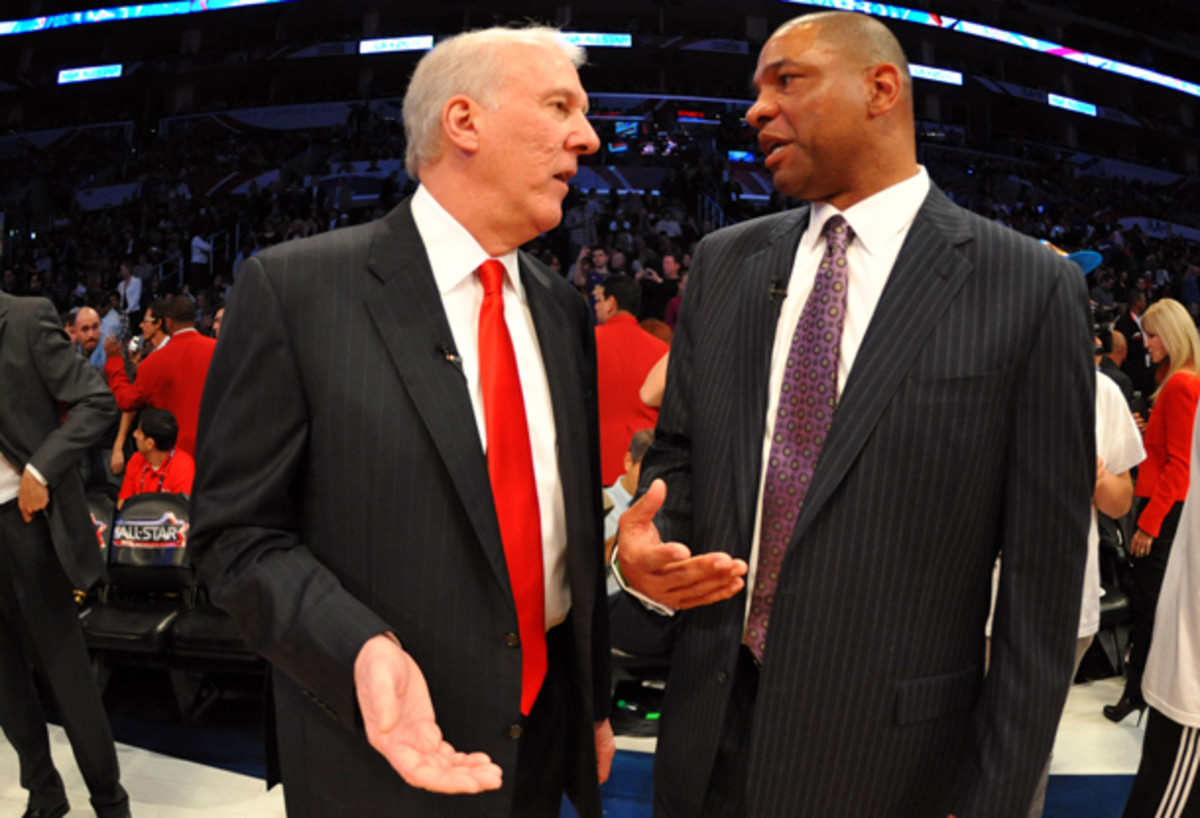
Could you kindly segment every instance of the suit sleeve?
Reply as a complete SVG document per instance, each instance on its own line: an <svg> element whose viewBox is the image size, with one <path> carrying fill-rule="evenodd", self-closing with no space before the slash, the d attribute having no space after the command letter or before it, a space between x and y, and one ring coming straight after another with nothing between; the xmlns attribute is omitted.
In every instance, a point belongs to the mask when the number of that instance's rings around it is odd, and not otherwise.
<svg viewBox="0 0 1200 818"><path fill-rule="evenodd" d="M1023 369L1014 393L1000 537L1003 563L995 610L989 669L974 715L971 753L964 760L955 814L963 817L1024 815L1037 780L1050 753L1072 675L1095 470L1095 386L1085 290L1079 273L1054 259L1055 278L1028 348L1014 351Z"/></svg>
<svg viewBox="0 0 1200 818"><path fill-rule="evenodd" d="M87 360L75 352L63 330L58 316L49 300L38 300L32 322L28 322L28 343L37 372L44 387L54 400L63 405L66 411L65 421L47 437L30 456L29 463L46 478L51 488L88 448L96 443L118 416L116 405L102 378L91 367Z"/></svg>
<svg viewBox="0 0 1200 818"><path fill-rule="evenodd" d="M1154 486L1148 501L1137 519L1137 527L1154 537L1159 537L1163 521L1177 499L1187 497L1189 482L1192 433L1200 390L1200 378L1177 373L1164 385L1155 409L1161 415L1164 426L1166 461Z"/></svg>
<svg viewBox="0 0 1200 818"><path fill-rule="evenodd" d="M353 681L354 661L364 641L389 629L388 624L348 592L301 540L299 499L310 419L302 380L280 301L258 258L245 262L210 369L201 404L189 550L215 603L230 612L250 645L301 686L308 698L349 730L362 730Z"/></svg>
<svg viewBox="0 0 1200 818"><path fill-rule="evenodd" d="M698 247L691 270L684 302L681 307L670 351L666 383L653 443L644 458L639 481L638 495L644 492L654 479L663 479L667 486L667 497L655 521L662 539L691 545L691 454L692 440L690 416L694 337L696 328L692 320L700 310L704 288L705 241Z"/></svg>

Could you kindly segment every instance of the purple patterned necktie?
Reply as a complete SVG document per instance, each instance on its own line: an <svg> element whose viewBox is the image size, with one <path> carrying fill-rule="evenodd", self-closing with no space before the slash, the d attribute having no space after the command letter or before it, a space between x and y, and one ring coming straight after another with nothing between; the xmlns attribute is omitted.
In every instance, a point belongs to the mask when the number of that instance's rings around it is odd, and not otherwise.
<svg viewBox="0 0 1200 818"><path fill-rule="evenodd" d="M848 269L845 250L855 234L842 216L836 214L825 223L826 249L793 336L784 373L765 480L758 560L750 612L743 641L761 662L765 647L769 616L782 563L837 405L837 373L845 314Z"/></svg>

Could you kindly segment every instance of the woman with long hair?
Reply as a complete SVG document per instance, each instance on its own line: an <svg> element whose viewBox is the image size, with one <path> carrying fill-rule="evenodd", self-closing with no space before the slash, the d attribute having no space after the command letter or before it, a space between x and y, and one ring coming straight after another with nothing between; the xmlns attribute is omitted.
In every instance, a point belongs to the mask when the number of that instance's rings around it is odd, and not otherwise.
<svg viewBox="0 0 1200 818"><path fill-rule="evenodd" d="M1140 717L1146 706L1142 693L1141 683L1153 632L1156 607L1171 548L1189 486L1192 434L1200 388L1200 341L1193 320L1181 303L1167 298L1152 305L1141 318L1147 351L1160 376L1160 385L1153 397L1153 409L1145 431L1146 458L1140 466L1134 495L1138 498L1137 527L1130 543L1130 552L1133 557L1132 642L1124 693L1117 704L1104 706L1104 715L1117 723L1136 710Z"/></svg>

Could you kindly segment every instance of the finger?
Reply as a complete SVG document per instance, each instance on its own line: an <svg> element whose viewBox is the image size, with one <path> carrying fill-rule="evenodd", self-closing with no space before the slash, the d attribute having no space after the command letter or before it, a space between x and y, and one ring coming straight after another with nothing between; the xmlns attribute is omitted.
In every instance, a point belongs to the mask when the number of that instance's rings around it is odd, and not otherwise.
<svg viewBox="0 0 1200 818"><path fill-rule="evenodd" d="M701 595L686 596L676 601L672 606L678 609L687 609L716 603L731 598L740 592L745 586L745 581L739 578L732 581L726 585Z"/></svg>
<svg viewBox="0 0 1200 818"><path fill-rule="evenodd" d="M673 586L667 589L667 593L680 597L702 597L730 586L736 582L745 582L739 577L732 577L724 575L717 575L707 577L700 581L692 583Z"/></svg>
<svg viewBox="0 0 1200 818"><path fill-rule="evenodd" d="M710 575L723 574L729 576L744 576L748 571L748 565L745 560L733 558L724 552L712 552L667 563L661 566L660 573L667 574L681 572L688 574L692 582Z"/></svg>
<svg viewBox="0 0 1200 818"><path fill-rule="evenodd" d="M439 753L431 754L420 753L410 747L398 748L393 766L410 785L434 792L449 794L467 794L500 788L502 781L502 772L498 766L492 763L464 766L447 764L447 757Z"/></svg>

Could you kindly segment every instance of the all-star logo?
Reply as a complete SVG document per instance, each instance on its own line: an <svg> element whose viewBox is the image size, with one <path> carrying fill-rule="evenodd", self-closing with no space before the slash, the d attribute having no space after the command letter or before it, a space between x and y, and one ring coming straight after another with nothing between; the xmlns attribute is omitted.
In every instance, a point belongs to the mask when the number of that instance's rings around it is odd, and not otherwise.
<svg viewBox="0 0 1200 818"><path fill-rule="evenodd" d="M190 523L178 519L173 513L168 511L156 520L133 520L125 521L118 518L114 523L113 546L132 548L163 548L184 547L186 543L186 534Z"/></svg>
<svg viewBox="0 0 1200 818"><path fill-rule="evenodd" d="M105 523L97 519L92 513L91 518L97 534L98 542L100 548L103 549L105 545L104 535L108 527Z"/></svg>

